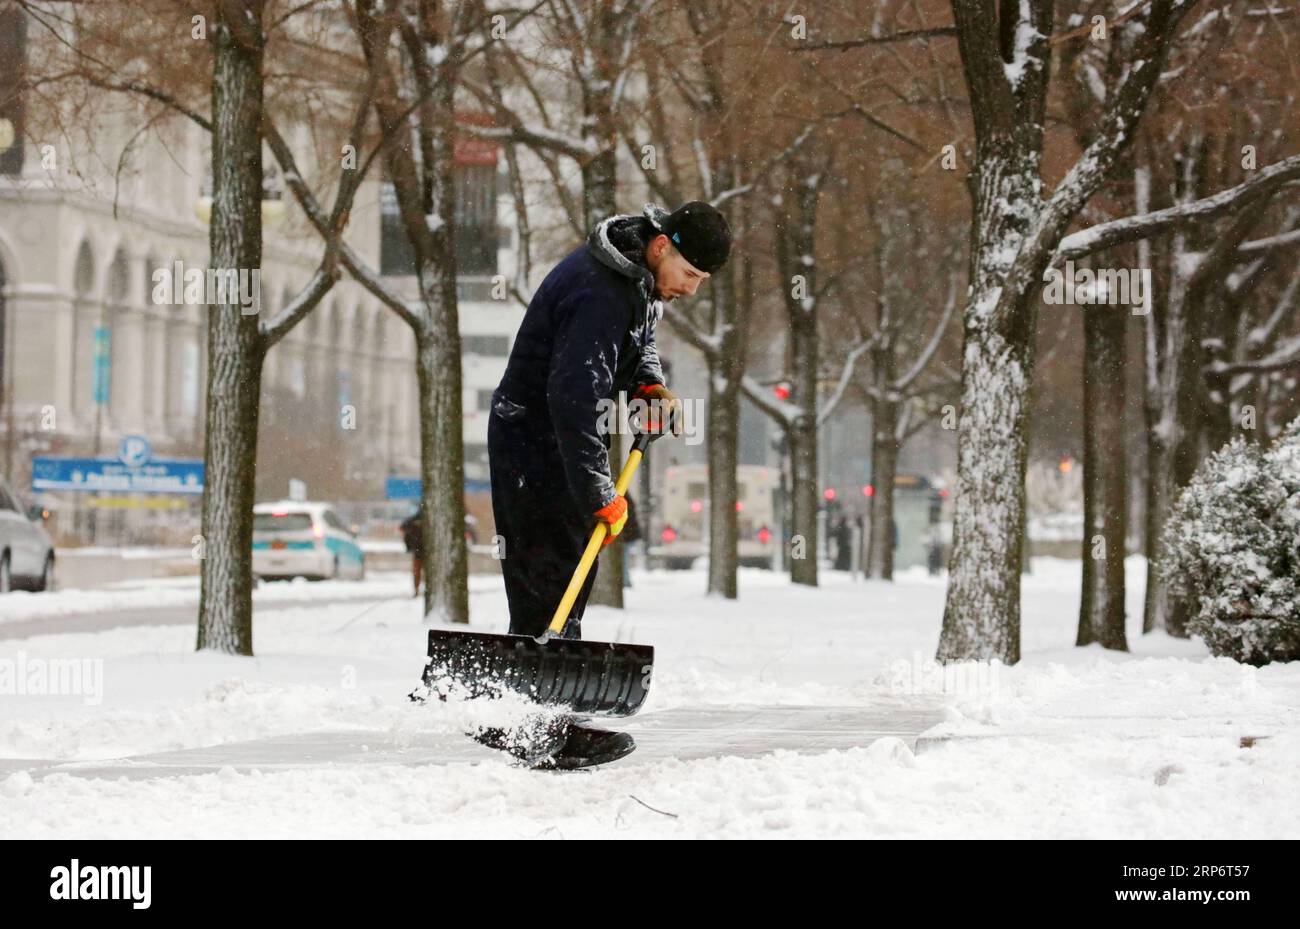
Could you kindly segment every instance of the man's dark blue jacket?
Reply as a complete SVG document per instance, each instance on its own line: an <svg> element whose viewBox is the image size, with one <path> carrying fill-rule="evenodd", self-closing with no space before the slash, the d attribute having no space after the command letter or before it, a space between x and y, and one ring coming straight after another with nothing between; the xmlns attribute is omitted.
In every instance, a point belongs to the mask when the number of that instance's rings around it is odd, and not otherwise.
<svg viewBox="0 0 1300 929"><path fill-rule="evenodd" d="M602 403L641 383L664 383L654 333L663 310L654 290L654 276L645 263L645 246L658 232L654 224L664 211L648 204L645 216L621 215L604 220L590 234L586 243L573 251L547 275L526 310L503 377L493 399L493 413L507 423L528 424L516 447L494 448L493 455L538 455L558 459L569 491L585 517L609 503L615 497L608 452L608 438L599 424L613 425L612 416L602 416Z"/></svg>

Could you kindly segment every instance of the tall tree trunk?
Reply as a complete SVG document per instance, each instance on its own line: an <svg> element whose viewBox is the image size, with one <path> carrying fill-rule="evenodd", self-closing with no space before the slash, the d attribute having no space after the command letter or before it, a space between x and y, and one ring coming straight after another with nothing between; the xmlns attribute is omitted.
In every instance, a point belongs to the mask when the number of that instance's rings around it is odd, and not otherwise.
<svg viewBox="0 0 1300 929"><path fill-rule="evenodd" d="M818 335L818 299L815 231L820 197L820 181L829 166L798 154L788 160L781 197L773 199L776 259L784 290L784 304L789 332L789 361L793 392L792 399L799 411L791 421L783 422L791 458L791 524L792 540L791 579L796 584L818 586L819 548L818 515L819 507L818 424L820 357Z"/></svg>
<svg viewBox="0 0 1300 929"><path fill-rule="evenodd" d="M461 421L461 366L447 363L450 352L459 353L459 338L448 339L446 322L422 327L416 332L421 466L425 519L423 568L425 580L424 607L425 617L440 622L465 623L469 622L467 550L463 492L463 433Z"/></svg>
<svg viewBox="0 0 1300 929"><path fill-rule="evenodd" d="M1148 581L1144 617L1144 632L1161 629L1176 637L1187 637L1188 604L1171 594L1160 572L1162 536L1167 518L1180 492L1190 480L1202 456L1202 428L1205 422L1206 386L1203 373L1207 353L1203 344L1207 301L1215 289L1209 285L1224 256L1215 257L1214 236L1204 228L1175 229L1166 245L1158 248L1161 265L1157 280L1157 316L1148 321L1147 339L1148 501L1147 528ZM1175 154L1169 186L1174 192L1173 203L1190 202L1205 194L1210 186L1207 140L1203 133L1194 133ZM1166 286L1158 287L1162 276Z"/></svg>
<svg viewBox="0 0 1300 929"><path fill-rule="evenodd" d="M915 300L911 276L907 274L915 250L918 222L903 184L907 171L900 158L884 158L881 168L881 187L870 210L880 234L873 248L878 284L875 305L875 346L871 351L871 475L872 495L869 501L867 551L869 578L892 580L894 553L894 521L895 479L900 448L899 434L900 400L894 383L897 375L899 318Z"/></svg>
<svg viewBox="0 0 1300 929"><path fill-rule="evenodd" d="M791 579L793 583L814 586L818 586L818 521L819 499L818 490L817 433L814 414L804 412L798 416L788 432L792 468L791 509L792 543L798 546L791 558Z"/></svg>
<svg viewBox="0 0 1300 929"><path fill-rule="evenodd" d="M1124 155L1162 69L1166 45L1189 6L1169 0L1153 0L1143 18L1124 27L1133 37L1133 55L1144 67L1129 69L1106 106L1095 138L1048 199L1042 197L1043 130L1051 65L1054 6L1050 1L1002 2L998 22L991 21L994 4L973 0L951 0L975 132L975 157L971 175L972 222L970 291L964 322L961 413L958 428L959 469L951 573L938 652L939 660L1000 659L1009 665L1020 658L1020 572L1025 526L1025 475L1029 402L1037 305L1043 274L1068 225ZM1010 80L1006 68L1014 50L1034 63Z"/></svg>
<svg viewBox="0 0 1300 929"><path fill-rule="evenodd" d="M871 470L873 491L869 506L868 577L891 581L894 562L894 518L895 480L900 447L897 433L899 413L897 401L886 398L872 400L872 449ZM894 376L892 363L895 355L891 349L873 367L873 378L879 381L882 389L887 389Z"/></svg>
<svg viewBox="0 0 1300 929"><path fill-rule="evenodd" d="M1020 658L1020 577L1025 531L1025 474L1027 459L1027 431L1037 293L1017 293L1015 309L1003 320L992 316L1005 284L1008 256L1015 255L1040 202L1036 155L1005 145L979 156L972 181L973 199L970 294L964 322L961 410L958 427L958 473L954 526L954 545L938 657L939 661L1000 659L1004 664L1015 664Z"/></svg>
<svg viewBox="0 0 1300 929"><path fill-rule="evenodd" d="M201 566L197 648L252 656L252 538L256 451L263 351L258 314L244 312L237 292L228 302L207 307L208 373L206 398L205 479L202 507L203 556ZM210 232L210 262L213 269L249 272L260 268L262 255L261 207L263 170L262 166L263 48L227 16L234 6L251 18L259 33L262 11L260 0L239 5L217 4L213 27L214 67L211 93L213 204ZM251 273L240 282L251 285Z"/></svg>
<svg viewBox="0 0 1300 929"><path fill-rule="evenodd" d="M732 599L737 597L738 537L738 522L736 510L739 425L739 384L743 373L742 350L738 329L733 270L728 265L711 276L713 311L715 315L714 332L720 336L719 352L709 360L708 448L709 522L709 560L707 592Z"/></svg>
<svg viewBox="0 0 1300 929"><path fill-rule="evenodd" d="M430 235L426 248L420 250L419 287L425 314L422 325L415 330L420 413L421 469L426 519L424 531L425 616L441 622L469 623L467 550L464 499L463 414L461 347L456 280L454 151L456 131L454 115L454 81L444 73L436 84L434 105L425 119L431 142L424 153L424 171L429 194L428 215L438 221L424 224Z"/></svg>
<svg viewBox="0 0 1300 929"><path fill-rule="evenodd" d="M1176 410L1176 441L1171 450L1171 479L1174 496L1165 502L1172 507L1178 494L1189 484L1202 457L1202 435L1205 384L1201 372L1205 363L1204 336L1204 302L1198 294L1189 292L1186 304L1187 336L1182 343L1178 367L1183 377L1174 398ZM1190 606L1184 597L1172 597L1167 603L1165 627L1171 636L1184 638L1188 636L1186 628L1190 615Z"/></svg>
<svg viewBox="0 0 1300 929"><path fill-rule="evenodd" d="M1160 315L1147 321L1147 366L1145 409L1147 425L1147 507L1145 525L1147 568L1143 629L1145 633L1161 629L1177 635L1183 621L1177 599L1170 595L1160 569L1162 538L1166 521L1181 484L1178 461L1186 458L1189 394L1199 377L1189 366L1195 364L1196 353L1190 343L1194 336L1185 276L1178 265L1184 252L1182 236L1176 233L1170 250L1167 293L1158 298L1152 311Z"/></svg>
<svg viewBox="0 0 1300 929"><path fill-rule="evenodd" d="M423 4L418 17L406 19L410 31L398 31L405 50L400 60L392 55L390 45L398 11L373 2L356 4L357 33L374 86L374 106L384 138L384 159L403 227L413 252L420 307L400 314L415 337L424 525L424 613L426 620L468 624L468 568L464 516L462 359L456 282L455 227L455 95L461 58L441 30L446 24ZM418 94L420 103L413 111L407 101L410 88ZM392 68L395 60L410 71L399 80Z"/></svg>
<svg viewBox="0 0 1300 929"><path fill-rule="evenodd" d="M1126 307L1103 304L1084 306L1084 490L1083 587L1076 645L1098 642L1108 649L1127 650L1125 631L1125 581L1124 566L1127 529L1127 496L1128 474L1126 456L1125 403Z"/></svg>
<svg viewBox="0 0 1300 929"><path fill-rule="evenodd" d="M790 314L794 398L802 410L790 427L788 435L792 460L792 530L794 535L803 539L803 557L793 559L791 563L791 580L798 584L817 586L819 554L818 537L819 483L818 456L817 399L819 364L815 314L796 306Z"/></svg>
<svg viewBox="0 0 1300 929"><path fill-rule="evenodd" d="M1146 422L1146 475L1144 539L1147 564L1144 600L1143 633L1165 628L1169 597L1164 580L1159 571L1161 540L1170 505L1172 460L1163 424L1165 419L1164 406L1159 395L1149 395L1145 406Z"/></svg>

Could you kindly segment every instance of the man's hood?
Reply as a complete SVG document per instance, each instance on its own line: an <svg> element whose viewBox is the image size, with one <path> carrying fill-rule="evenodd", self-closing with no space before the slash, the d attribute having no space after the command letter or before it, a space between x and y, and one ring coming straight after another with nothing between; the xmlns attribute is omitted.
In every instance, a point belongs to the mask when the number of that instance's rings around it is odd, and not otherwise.
<svg viewBox="0 0 1300 929"><path fill-rule="evenodd" d="M588 236L587 246L601 263L639 283L648 305L654 304L656 316L663 311L655 294L655 279L645 260L645 248L653 237L659 233L662 220L669 214L656 204L646 204L641 215L621 214L610 217L598 223Z"/></svg>

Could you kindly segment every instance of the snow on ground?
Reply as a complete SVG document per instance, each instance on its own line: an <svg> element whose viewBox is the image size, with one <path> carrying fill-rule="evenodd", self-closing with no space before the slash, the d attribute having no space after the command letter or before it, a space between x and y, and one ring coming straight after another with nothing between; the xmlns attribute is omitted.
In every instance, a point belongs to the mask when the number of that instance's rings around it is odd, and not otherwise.
<svg viewBox="0 0 1300 929"><path fill-rule="evenodd" d="M821 589L801 589L766 571L744 571L739 601L705 598L702 572L636 573L625 612L592 608L583 626L587 638L653 643L657 650L654 690L642 713L701 706L764 705L837 707L935 705L942 720L915 748L889 737L848 751L686 760L628 759L595 772L549 774L521 771L485 749L482 762L439 765L338 764L115 780L39 771L50 761L95 760L314 732L352 731L415 738L509 717L511 705L409 704L404 697L418 679L426 644L418 603L402 595L395 580L374 582L374 599L279 608L264 598L256 615L254 659L194 653L190 626L151 626L0 641L0 666L62 657L102 661L102 691L96 696L0 695L0 760L0 775L0 835L21 836L876 836L1300 837L1300 812L1290 800L1300 785L1300 670L1289 664L1255 669L1208 657L1200 642L1140 635L1142 561L1129 562L1129 655L1074 647L1080 564L1039 558L1023 587L1023 660L1017 667L960 666L945 673L932 663L942 614L944 579L907 571L892 585L825 572ZM475 629L504 632L507 614L499 577L474 577L471 598ZM142 607L170 588L146 584L129 592ZM1243 749L1244 736L1264 737Z"/></svg>
<svg viewBox="0 0 1300 929"><path fill-rule="evenodd" d="M196 575L170 578L152 578L118 582L108 587L81 589L62 589L47 593L16 591L0 596L0 624L56 616L192 605L197 606L199 598L199 579ZM342 581L312 582L302 579L284 582L263 582L254 591L255 607L279 602L321 599L375 599L377 582L395 591L410 589L410 576L403 572L369 572L366 581Z"/></svg>

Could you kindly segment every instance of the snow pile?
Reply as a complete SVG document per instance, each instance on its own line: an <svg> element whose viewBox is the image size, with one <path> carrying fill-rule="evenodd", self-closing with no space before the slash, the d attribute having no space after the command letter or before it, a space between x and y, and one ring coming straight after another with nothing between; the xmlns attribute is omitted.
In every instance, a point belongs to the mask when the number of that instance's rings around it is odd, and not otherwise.
<svg viewBox="0 0 1300 929"><path fill-rule="evenodd" d="M779 753L756 759L724 758L613 766L588 774L538 774L495 763L444 766L358 765L280 771L223 769L212 774L150 780L87 780L60 773L37 781L21 771L0 782L0 833L16 837L70 835L87 838L158 836L274 837L679 838L865 837L904 838L1214 837L1293 838L1300 833L1300 811L1285 799L1295 793L1300 738L1288 732L1246 751L1225 741L1206 744L1193 753L1173 740L1132 741L1111 736L1056 742L1023 738L974 740L912 755L893 740L880 740L867 748L810 755Z"/></svg>
<svg viewBox="0 0 1300 929"><path fill-rule="evenodd" d="M190 626L137 626L0 641L0 659L76 657L103 661L103 701L94 706L74 697L0 695L0 834L8 836L581 837L1300 837L1300 736L1300 665L1279 663L1257 668L1210 656L1200 641L1141 634L1143 560L1127 560L1130 654L1074 646L1080 585L1079 562L1036 558L1023 586L1023 661L1014 667L979 662L943 669L933 663L943 609L944 579L902 571L896 583L858 582L828 570L819 589L799 588L771 572L742 571L739 601L706 598L703 572L635 572L625 611L591 608L583 622L587 638L651 643L657 648L655 684L640 720L648 725L664 711L720 715L734 706L902 709L943 721L916 740L865 737L858 748L713 757L656 754L655 747L708 740L709 730L668 734L614 765L584 773L536 773L512 767L504 755L469 743L463 734L480 725L512 725L521 709L507 701L407 701L424 665L427 632L418 603L375 584L375 599L258 610L255 626L255 659L195 653ZM470 591L474 631L504 632L507 612L498 579ZM106 761L175 751L164 760Z"/></svg>

